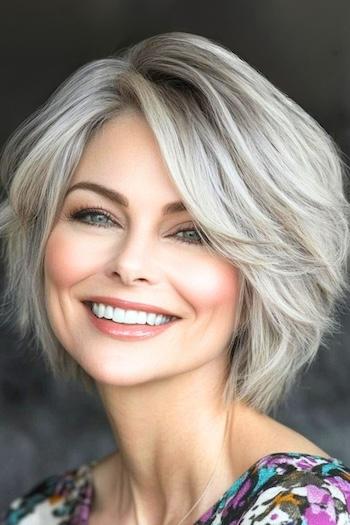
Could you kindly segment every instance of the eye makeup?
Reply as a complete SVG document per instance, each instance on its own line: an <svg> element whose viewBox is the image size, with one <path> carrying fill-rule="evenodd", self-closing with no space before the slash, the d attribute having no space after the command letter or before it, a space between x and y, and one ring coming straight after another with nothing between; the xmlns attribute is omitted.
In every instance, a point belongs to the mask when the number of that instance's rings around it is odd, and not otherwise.
<svg viewBox="0 0 350 525"><path fill-rule="evenodd" d="M106 228L108 229L114 227L120 228L121 226L119 222L106 210L101 206L88 207L84 206L80 206L76 207L73 207L69 212L65 214L65 218L71 221L78 221L90 226L94 226L100 228ZM193 222L189 222L188 224L183 225L170 235L175 241L195 245L201 245L203 242ZM189 238L176 236L181 233L185 234L189 232L195 233L195 238L189 236ZM98 217L103 218L104 222L94 220ZM86 219L90 216L90 220Z"/></svg>

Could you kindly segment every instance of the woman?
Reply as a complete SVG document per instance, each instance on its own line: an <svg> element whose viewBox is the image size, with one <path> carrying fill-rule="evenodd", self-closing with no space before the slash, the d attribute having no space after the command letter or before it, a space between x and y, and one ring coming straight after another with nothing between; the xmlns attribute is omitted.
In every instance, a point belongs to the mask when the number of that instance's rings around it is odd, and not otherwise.
<svg viewBox="0 0 350 525"><path fill-rule="evenodd" d="M55 474L13 502L3 515L3 524L44 524L135 525L315 523L348 523L350 518L350 469L300 434L269 417L292 386L299 371L314 359L323 336L337 328L335 306L349 290L345 272L349 247L349 205L343 192L344 167L336 145L321 127L298 106L240 58L217 43L197 35L175 32L152 36L114 56L89 63L76 71L10 139L2 157L2 181L7 194L0 211L0 220L7 274L5 302L7 322L14 318L24 338L31 330L56 378L73 377L101 396L119 450L69 471Z"/></svg>

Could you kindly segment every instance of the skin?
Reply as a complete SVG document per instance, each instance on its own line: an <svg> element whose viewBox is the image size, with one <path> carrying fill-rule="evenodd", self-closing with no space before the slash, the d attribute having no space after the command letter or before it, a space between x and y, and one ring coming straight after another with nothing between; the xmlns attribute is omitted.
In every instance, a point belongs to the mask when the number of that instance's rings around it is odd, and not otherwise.
<svg viewBox="0 0 350 525"><path fill-rule="evenodd" d="M95 380L119 450L102 459L94 469L95 498L89 525L121 523L125 525L154 524L176 525L201 495L211 475L221 448L227 412L221 398L226 364L226 348L235 324L239 286L238 270L225 259L208 251L203 245L180 242L182 234L173 235L181 227L191 229L192 218L187 210L162 217L162 206L181 198L169 175L153 133L142 116L135 112L127 112L106 123L88 144L70 182L70 187L81 181L97 182L122 193L129 201L129 207L125 208L89 190L79 189L69 193L47 243L44 266L47 309L51 325L66 350ZM228 406L230 418L227 437L218 469L208 492L185 523L194 523L251 464L266 453L279 450L280 439L284 442L284 450L320 450L301 436L237 401ZM96 294L156 305L164 308L181 318L174 326L155 337L141 341L122 341L101 333L92 325L82 301ZM78 206L94 207L101 206L113 217L106 228L96 226L99 217L69 221L69 214Z"/></svg>

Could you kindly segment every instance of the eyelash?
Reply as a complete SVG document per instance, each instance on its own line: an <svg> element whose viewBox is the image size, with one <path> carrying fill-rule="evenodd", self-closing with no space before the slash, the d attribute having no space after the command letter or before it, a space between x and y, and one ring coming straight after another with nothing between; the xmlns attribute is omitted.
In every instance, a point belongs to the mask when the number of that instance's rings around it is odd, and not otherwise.
<svg viewBox="0 0 350 525"><path fill-rule="evenodd" d="M84 216L89 214L95 217L98 215L102 215L110 220L115 224L119 225L119 223L114 220L110 213L109 213L101 207L89 208L81 207L71 211L68 215L68 219L74 221L78 220L90 226L95 226L99 227L108 228L108 226L101 224L82 221L82 219ZM184 238L175 237L175 235L181 232L194 231L198 234L197 230L194 228L189 229L183 228L173 233L172 236L174 236L175 241L184 243L189 244L199 245L203 244L201 237L197 240L187 240Z"/></svg>

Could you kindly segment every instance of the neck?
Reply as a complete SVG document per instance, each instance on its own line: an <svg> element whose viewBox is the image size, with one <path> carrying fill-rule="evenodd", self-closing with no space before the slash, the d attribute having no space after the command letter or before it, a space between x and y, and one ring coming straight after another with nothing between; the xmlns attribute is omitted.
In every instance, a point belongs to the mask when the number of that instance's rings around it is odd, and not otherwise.
<svg viewBox="0 0 350 525"><path fill-rule="evenodd" d="M223 440L228 409L218 395L219 385L212 389L203 388L203 373L196 382L193 372L190 378L183 377L176 382L172 379L166 381L166 397L164 382L134 387L120 388L103 385L98 387L120 451L109 462L108 494L106 489L103 500L97 506L107 508L114 519L132 515L132 523L178 523L201 496L212 474L221 451L222 459L208 491L195 509L193 516L200 516L217 500L233 481L235 474L232 462L232 423L228 427L228 438L223 448ZM233 421L235 404L231 404L230 413Z"/></svg>

